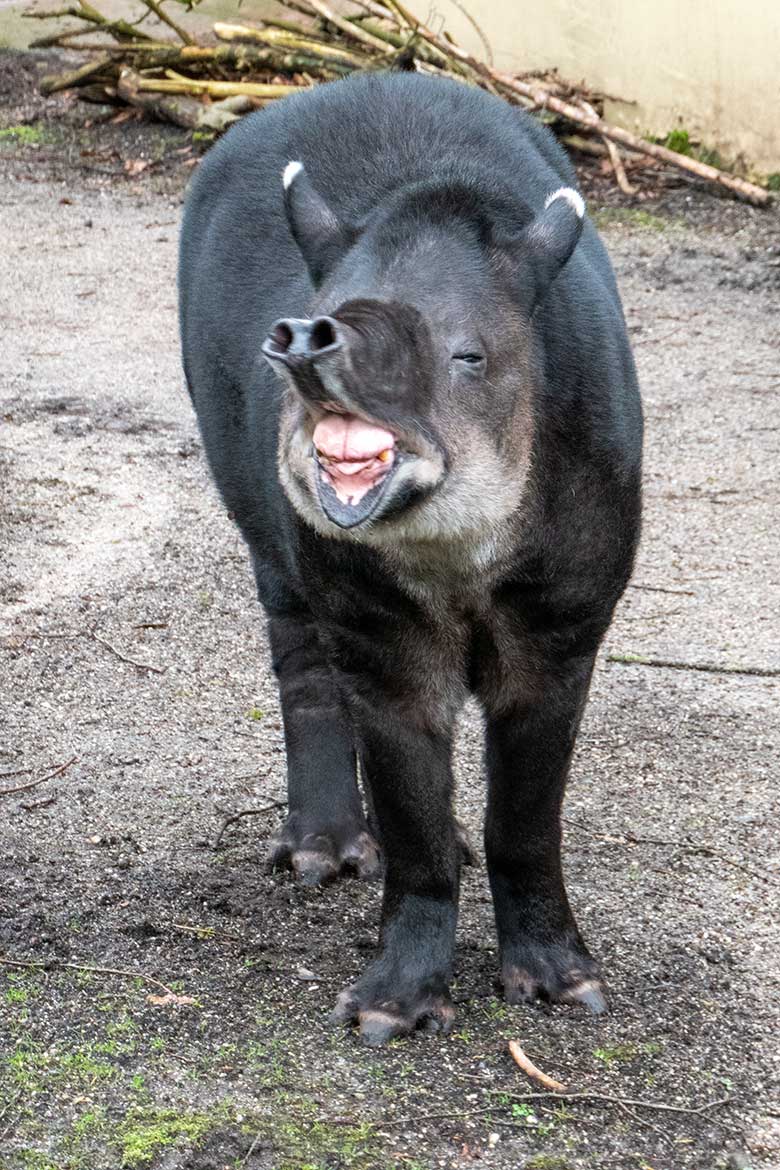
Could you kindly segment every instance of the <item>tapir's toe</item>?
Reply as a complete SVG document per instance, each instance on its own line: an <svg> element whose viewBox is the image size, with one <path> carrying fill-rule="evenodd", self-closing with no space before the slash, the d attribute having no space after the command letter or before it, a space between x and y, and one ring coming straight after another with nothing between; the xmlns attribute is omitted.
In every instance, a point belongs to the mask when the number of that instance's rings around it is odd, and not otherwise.
<svg viewBox="0 0 780 1170"><path fill-rule="evenodd" d="M501 976L505 998L509 1004L529 1003L539 998L550 1002L585 1006L595 1014L600 1014L607 1009L606 994L598 972L598 967L581 942L567 941L556 942L528 941L515 948L513 955L503 960Z"/></svg>
<svg viewBox="0 0 780 1170"><path fill-rule="evenodd" d="M269 853L269 863L273 868L287 867L292 869L299 880L306 885L323 885L335 880L344 873L352 873L361 878L370 879L379 876L381 869L380 851L374 839L365 828L354 825L328 831L303 833L297 832L287 823L271 846Z"/></svg>

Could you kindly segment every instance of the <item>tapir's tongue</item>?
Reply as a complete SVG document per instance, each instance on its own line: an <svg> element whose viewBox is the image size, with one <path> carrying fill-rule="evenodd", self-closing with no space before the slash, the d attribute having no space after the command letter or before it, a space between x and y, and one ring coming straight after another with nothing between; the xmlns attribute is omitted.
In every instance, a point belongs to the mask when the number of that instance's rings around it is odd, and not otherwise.
<svg viewBox="0 0 780 1170"><path fill-rule="evenodd" d="M394 460L395 435L383 428L350 414L329 413L314 427L313 440L321 464L341 502L357 503L388 471Z"/></svg>

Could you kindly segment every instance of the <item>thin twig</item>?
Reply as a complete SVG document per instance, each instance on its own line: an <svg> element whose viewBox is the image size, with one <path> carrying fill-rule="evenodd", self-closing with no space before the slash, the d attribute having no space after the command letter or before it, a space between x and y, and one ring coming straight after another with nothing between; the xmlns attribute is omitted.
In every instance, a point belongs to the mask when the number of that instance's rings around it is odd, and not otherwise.
<svg viewBox="0 0 780 1170"><path fill-rule="evenodd" d="M171 988L145 973L127 970L70 963L55 959L44 961L36 961L14 960L0 957L0 965L10 967L49 970L67 969L82 972L120 976L133 979L138 979L173 996L177 994Z"/></svg>
<svg viewBox="0 0 780 1170"><path fill-rule="evenodd" d="M175 22L164 10L162 6L162 0L158 4L158 0L141 0L157 17L162 22L168 25L180 38L186 45L193 45L195 42L188 32Z"/></svg>
<svg viewBox="0 0 780 1170"><path fill-rule="evenodd" d="M639 583L629 583L629 587L636 590L665 593L670 594L692 596L696 596L695 591L682 589L655 586Z"/></svg>
<svg viewBox="0 0 780 1170"><path fill-rule="evenodd" d="M754 868L731 858L716 847L708 843L696 844L690 841L640 836L628 832L620 837L598 832L581 822L565 817L563 822L583 831L593 838L604 840L608 844L624 845L647 844L679 849L689 855L711 857L764 882L773 886L780 885L773 875Z"/></svg>
<svg viewBox="0 0 780 1170"><path fill-rule="evenodd" d="M228 817L223 824L216 837L212 848L216 851L219 847L223 836L228 827L242 818L251 815L259 815L279 807L286 807L288 801L280 800L276 800L263 807L243 810Z"/></svg>
<svg viewBox="0 0 780 1170"><path fill-rule="evenodd" d="M78 758L74 756L68 761L47 774L35 780L22 785L4 789L0 789L0 797L10 795L31 789L46 781L51 779L59 775L76 762Z"/></svg>
<svg viewBox="0 0 780 1170"><path fill-rule="evenodd" d="M780 676L780 668L755 666L741 666L713 663L693 663L670 659L666 659L629 653L608 653L606 657L608 662L631 665L639 665L711 673L748 675L762 677L775 677Z"/></svg>
<svg viewBox="0 0 780 1170"><path fill-rule="evenodd" d="M161 668L145 663L139 662L125 655L105 639L92 630L88 635L95 641L102 645L122 661L135 667L140 670L161 674L165 674L165 669Z"/></svg>

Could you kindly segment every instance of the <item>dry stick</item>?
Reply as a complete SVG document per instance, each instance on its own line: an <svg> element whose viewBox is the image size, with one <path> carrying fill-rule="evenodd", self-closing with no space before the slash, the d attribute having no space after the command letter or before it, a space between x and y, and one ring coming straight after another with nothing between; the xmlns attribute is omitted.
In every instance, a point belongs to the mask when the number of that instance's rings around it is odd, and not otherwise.
<svg viewBox="0 0 780 1170"><path fill-rule="evenodd" d="M566 1086L542 1071L533 1063L518 1043L511 1039L508 1043L509 1051L514 1061L526 1075L538 1081L547 1088L556 1092L566 1092Z"/></svg>
<svg viewBox="0 0 780 1170"><path fill-rule="evenodd" d="M139 979L148 984L156 987L173 996L177 994L169 987L158 980L144 973L112 968L92 966L64 962L54 959L47 961L34 961L14 960L0 957L0 965L21 968L37 969L45 971L55 969L65 969L98 974L115 975L135 979Z"/></svg>
<svg viewBox="0 0 780 1170"><path fill-rule="evenodd" d="M636 194L637 189L631 185L628 180L618 147L608 138L602 136L602 140L607 150L616 180L621 191L625 194L631 196ZM580 99L580 104L587 114L598 119L598 113L591 104L583 99Z"/></svg>
<svg viewBox="0 0 780 1170"><path fill-rule="evenodd" d="M162 22L168 25L180 38L186 45L193 45L195 42L188 32L175 22L164 10L161 3L156 0L141 0L157 17Z"/></svg>
<svg viewBox="0 0 780 1170"><path fill-rule="evenodd" d="M258 815L272 810L279 807L287 807L287 801L281 800L276 800L261 808L243 810L228 817L223 824L215 840L212 848L216 851L219 847L223 836L228 827L242 818L251 815Z"/></svg>
<svg viewBox="0 0 780 1170"><path fill-rule="evenodd" d="M113 64L112 58L105 53L105 47L99 58L89 62L77 69L63 74L43 77L39 84L40 92L46 96L65 89L78 87L91 82L94 76Z"/></svg>
<svg viewBox="0 0 780 1170"><path fill-rule="evenodd" d="M629 832L617 837L595 831L585 824L570 818L564 818L565 823L579 829L594 838L602 839L611 844L650 844L679 849L691 856L710 856L752 877L774 886L780 885L773 875L754 868L731 858L711 844L705 843L697 845L689 840L685 841L639 836Z"/></svg>
<svg viewBox="0 0 780 1170"><path fill-rule="evenodd" d="M621 1107L626 1105L701 1117L708 1111L730 1102L733 1098L727 1097L718 1099L696 1108L671 1105L653 1100L625 1098L607 1094L583 1092L544 1092L521 1094L510 1093L505 1090L487 1090L493 1094L507 1097L516 1102L523 1102L539 1100L574 1101L595 1101ZM482 1115L495 1112L502 1106L497 1104L473 1110L423 1115L369 1123L377 1129L395 1127L399 1125L412 1126L424 1121Z"/></svg>
<svg viewBox="0 0 780 1170"><path fill-rule="evenodd" d="M451 2L461 13L471 25L479 37L484 48L488 65L492 68L494 64L492 48L489 40L480 25L463 4L458 0L451 0Z"/></svg>
<svg viewBox="0 0 780 1170"><path fill-rule="evenodd" d="M68 768L78 761L78 757L75 756L65 763L59 766L49 773L35 780L22 785L4 789L0 789L0 797L26 791L35 787L42 783L55 777L61 774Z"/></svg>
<svg viewBox="0 0 780 1170"><path fill-rule="evenodd" d="M396 15L383 5L373 0L353 0L356 4L375 17L393 22L397 19Z"/></svg>
<svg viewBox="0 0 780 1170"><path fill-rule="evenodd" d="M605 656L608 662L631 665L639 665L672 669L724 674L734 674L764 677L780 677L780 668L753 666L741 666L713 663L693 663L670 659L666 659L627 653L610 653Z"/></svg>
<svg viewBox="0 0 780 1170"><path fill-rule="evenodd" d="M321 0L307 0L316 13L333 25L340 29L345 36L370 46L384 54L389 51L386 43L366 31L359 26L337 15Z"/></svg>
<svg viewBox="0 0 780 1170"><path fill-rule="evenodd" d="M140 77L138 84L139 91L158 93L185 94L207 94L213 97L221 98L235 96L245 96L263 99L278 99L303 90L309 87L243 82L231 82L190 79L167 70L168 77L164 79Z"/></svg>
<svg viewBox="0 0 780 1170"><path fill-rule="evenodd" d="M314 40L296 37L277 29L259 29L241 25L216 22L213 27L215 35L222 41L256 42L288 51L320 58L328 64L335 63L351 68L361 68L366 64L366 58L354 52Z"/></svg>
<svg viewBox="0 0 780 1170"><path fill-rule="evenodd" d="M126 656L110 643L93 630L87 635L107 649L123 662L132 665L138 669L159 674L165 673L165 669L148 664L139 662Z"/></svg>
<svg viewBox="0 0 780 1170"><path fill-rule="evenodd" d="M689 590L655 586L639 583L629 583L629 588L637 590L691 596L696 596L695 591Z"/></svg>

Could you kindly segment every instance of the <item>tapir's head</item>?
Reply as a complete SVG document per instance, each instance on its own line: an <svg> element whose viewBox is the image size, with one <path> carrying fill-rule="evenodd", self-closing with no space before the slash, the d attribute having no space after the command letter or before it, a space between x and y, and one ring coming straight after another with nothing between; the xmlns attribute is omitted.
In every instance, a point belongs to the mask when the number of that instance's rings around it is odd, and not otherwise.
<svg viewBox="0 0 780 1170"><path fill-rule="evenodd" d="M279 463L281 480L297 509L323 533L351 535L374 542L486 535L520 506L530 463L533 428L533 387L537 377L532 322L534 311L578 242L584 213L582 198L569 187L553 193L538 214L501 197L487 198L464 182L421 183L402 189L359 224L342 223L312 185L301 163L287 166L283 181L288 221L317 291L308 318L283 318L274 324L263 346L264 355L289 386L282 417Z"/></svg>

